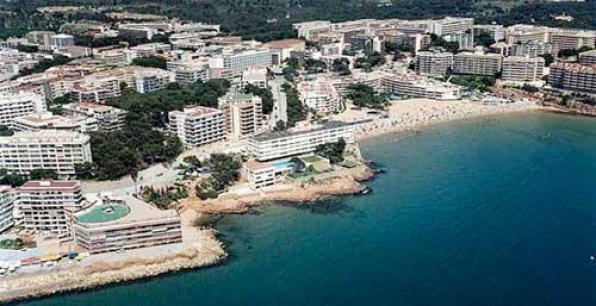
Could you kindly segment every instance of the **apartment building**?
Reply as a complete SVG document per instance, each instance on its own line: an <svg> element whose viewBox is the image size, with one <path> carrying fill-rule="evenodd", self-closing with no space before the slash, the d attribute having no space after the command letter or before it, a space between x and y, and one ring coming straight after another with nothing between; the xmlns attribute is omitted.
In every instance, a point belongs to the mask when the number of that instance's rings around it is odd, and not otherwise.
<svg viewBox="0 0 596 306"><path fill-rule="evenodd" d="M455 33L443 36L443 39L448 42L454 42L458 43L458 49L461 50L473 50L474 48L474 35L470 32L458 32L456 33Z"/></svg>
<svg viewBox="0 0 596 306"><path fill-rule="evenodd" d="M165 88L167 84L172 83L176 81L176 75L172 72L159 69L147 69L135 72L134 76L135 82L135 87L138 93L148 93L157 91Z"/></svg>
<svg viewBox="0 0 596 306"><path fill-rule="evenodd" d="M432 50L428 51L420 51L416 53L416 73L420 75L437 77L446 76L448 72L451 68L453 64L453 53L449 52L445 52L440 50Z"/></svg>
<svg viewBox="0 0 596 306"><path fill-rule="evenodd" d="M266 68L272 66L272 51L268 49L249 49L240 51L228 50L224 50L224 54L210 58L210 68L215 71L218 71L221 77L226 78L232 78L241 76L242 71L250 69L261 68Z"/></svg>
<svg viewBox="0 0 596 306"><path fill-rule="evenodd" d="M511 56L525 56L534 57L545 54L557 55L558 49L556 45L552 43L536 42L528 42L530 43L516 44L511 45Z"/></svg>
<svg viewBox="0 0 596 306"><path fill-rule="evenodd" d="M275 185L277 183L283 180L287 175L293 171L293 164L287 160L281 160L273 162L267 162L249 161L243 164L243 170L244 174L251 185L251 188L256 190Z"/></svg>
<svg viewBox="0 0 596 306"><path fill-rule="evenodd" d="M199 81L205 81L209 80L210 76L209 71L209 65L208 61L197 61L194 60L190 61L184 61L168 62L167 65L168 70L174 73L175 77L175 81L181 84L190 84Z"/></svg>
<svg viewBox="0 0 596 306"><path fill-rule="evenodd" d="M404 98L423 98L441 100L454 100L460 98L460 88L451 84L431 80L424 77L412 74L387 74L381 78L381 85L384 91Z"/></svg>
<svg viewBox="0 0 596 306"><path fill-rule="evenodd" d="M522 43L520 44L535 42L541 42L543 43L548 42L549 32L549 28L541 26L527 25L520 24L511 26L506 29L506 42L510 44Z"/></svg>
<svg viewBox="0 0 596 306"><path fill-rule="evenodd" d="M314 110L320 114L327 114L341 111L341 98L336 89L331 82L318 80L313 81L306 81L300 82L297 86L300 100L309 108Z"/></svg>
<svg viewBox="0 0 596 306"><path fill-rule="evenodd" d="M545 64L545 60L541 57L525 57L511 56L504 58L502 66L502 80L512 82L533 82L540 81L542 77Z"/></svg>
<svg viewBox="0 0 596 306"><path fill-rule="evenodd" d="M83 116L70 116L70 117L55 115L50 112L45 112L43 113L33 114L21 117L15 118L12 123L11 128L16 131L29 131L52 130L62 130L85 133L98 130L98 123L96 119Z"/></svg>
<svg viewBox="0 0 596 306"><path fill-rule="evenodd" d="M127 112L121 109L110 106L92 103L82 102L80 103L71 103L63 106L64 114L68 116L83 116L95 119L99 130L108 131L112 131L120 129L123 126L125 117Z"/></svg>
<svg viewBox="0 0 596 306"><path fill-rule="evenodd" d="M293 28L297 31L298 37L303 38L308 41L317 41L322 34L330 33L331 29L331 21L316 20L318 21L311 21L293 24Z"/></svg>
<svg viewBox="0 0 596 306"><path fill-rule="evenodd" d="M88 77L77 83L72 88L72 89L68 95L71 102L80 102L103 103L110 99L121 95L120 85L120 81L118 77L109 75L94 75Z"/></svg>
<svg viewBox="0 0 596 306"><path fill-rule="evenodd" d="M343 76L337 76L333 75L325 77L321 75L318 79L324 82L328 81L332 83L335 88L338 95L342 98L347 96L350 92L349 87L354 84L364 84L369 86L376 90L381 90L381 76L378 72L364 73L353 72L351 74Z"/></svg>
<svg viewBox="0 0 596 306"><path fill-rule="evenodd" d="M558 62L550 65L550 73L548 79L548 84L554 87L574 91L579 91L583 92L596 93L596 65L592 64L584 65L576 63L568 63Z"/></svg>
<svg viewBox="0 0 596 306"><path fill-rule="evenodd" d="M308 130L296 131L290 131L263 133L249 138L247 151L258 161L265 161L314 152L317 146L323 144L336 142L342 139L349 144L354 142L354 124L341 122L332 121Z"/></svg>
<svg viewBox="0 0 596 306"><path fill-rule="evenodd" d="M245 86L252 85L261 88L267 88L267 72L268 72L266 68L261 68L257 69L252 69L246 70L242 72L241 85L242 88L247 87Z"/></svg>
<svg viewBox="0 0 596 306"><path fill-rule="evenodd" d="M11 191L12 191L12 186L0 185L0 234L13 226L14 222L13 216L14 200L14 196Z"/></svg>
<svg viewBox="0 0 596 306"><path fill-rule="evenodd" d="M498 54L488 54L465 52L454 55L453 60L453 65L452 70L454 74L482 75L491 76L495 76L501 69L502 61L503 57Z"/></svg>
<svg viewBox="0 0 596 306"><path fill-rule="evenodd" d="M224 112L218 109L199 106L185 107L182 111L173 111L168 114L170 131L174 134L178 136L182 143L187 146L197 146L221 140L225 137L224 124Z"/></svg>
<svg viewBox="0 0 596 306"><path fill-rule="evenodd" d="M74 45L74 36L66 34L61 33L51 36L50 41L51 45L56 47L57 48L66 48Z"/></svg>
<svg viewBox="0 0 596 306"><path fill-rule="evenodd" d="M437 20L432 20L429 25L429 32L436 35L441 36L449 35L461 32L469 31L473 28L474 20L473 18L447 17Z"/></svg>
<svg viewBox="0 0 596 306"><path fill-rule="evenodd" d="M474 36L477 36L483 34L487 34L492 38L493 38L495 42L499 42L504 40L506 31L503 25L502 25L483 24L485 25L473 25L472 32Z"/></svg>
<svg viewBox="0 0 596 306"><path fill-rule="evenodd" d="M79 181L28 181L23 185L15 189L14 202L14 214L15 226L27 231L35 233L60 234L65 234L69 233L69 223L68 214L80 210L83 206L83 196L81 190L81 186Z"/></svg>
<svg viewBox="0 0 596 306"><path fill-rule="evenodd" d="M587 47L594 48L596 44L596 31L579 30L567 29L552 29L550 33L549 42L555 45L558 50L572 49L574 50L578 49L582 47Z"/></svg>
<svg viewBox="0 0 596 306"><path fill-rule="evenodd" d="M46 111L46 104L42 95L36 94L37 93L20 92L14 93L6 92L0 94L0 125L10 126L15 118L32 114L39 113Z"/></svg>
<svg viewBox="0 0 596 306"><path fill-rule="evenodd" d="M128 196L117 197L110 195L95 196L91 195L86 195L89 206L69 216L72 223L72 232L76 245L93 254L121 251L182 242L182 234L180 218L177 212L173 209L161 210L138 199Z"/></svg>
<svg viewBox="0 0 596 306"><path fill-rule="evenodd" d="M591 65L596 64L596 50L591 50L589 51L581 52L578 56L578 61L580 64L587 65Z"/></svg>
<svg viewBox="0 0 596 306"><path fill-rule="evenodd" d="M56 171L57 174L63 176L70 176L75 174L75 165L87 162L92 162L89 136L77 132L53 130L43 130L34 132L15 132L13 136L0 137L0 168L5 169L10 172L27 175L34 169L50 169Z"/></svg>
<svg viewBox="0 0 596 306"><path fill-rule="evenodd" d="M226 135L229 139L237 139L244 138L260 131L262 127L263 114L262 111L262 102L261 98L255 95L236 93L231 93L219 98L219 109L223 110L224 118L224 128Z"/></svg>

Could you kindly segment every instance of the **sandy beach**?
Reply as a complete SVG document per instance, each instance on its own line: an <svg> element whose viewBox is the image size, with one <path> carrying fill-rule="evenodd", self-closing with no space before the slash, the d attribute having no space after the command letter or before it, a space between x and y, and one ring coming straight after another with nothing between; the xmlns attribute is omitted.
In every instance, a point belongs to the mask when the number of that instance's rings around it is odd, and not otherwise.
<svg viewBox="0 0 596 306"><path fill-rule="evenodd" d="M386 133L412 130L416 130L426 126L458 120L469 119L494 115L540 110L542 108L533 102L518 102L509 104L489 105L485 105L481 103L463 100L443 101L424 99L412 99L408 100L393 101L386 112L386 118L376 118L371 122L367 124L361 125L356 129L356 138L359 139L381 135ZM372 116L362 111L349 110L333 118L339 120L352 121L370 118Z"/></svg>

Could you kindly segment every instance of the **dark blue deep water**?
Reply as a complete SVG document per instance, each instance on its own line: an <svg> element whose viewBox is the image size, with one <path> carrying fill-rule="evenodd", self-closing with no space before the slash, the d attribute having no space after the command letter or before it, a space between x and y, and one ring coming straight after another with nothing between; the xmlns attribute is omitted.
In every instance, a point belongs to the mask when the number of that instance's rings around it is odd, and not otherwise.
<svg viewBox="0 0 596 306"><path fill-rule="evenodd" d="M227 264L218 267L173 275L77 294L57 296L30 302L24 305L84 305L88 306L151 305L440 305L596 305L596 262L590 262L589 256L596 253L596 120L549 114L531 114L434 126L418 134L386 136L367 141L363 146L366 157L384 165L387 172L368 184L375 190L371 195L328 200L315 207L302 208L274 205L259 208L259 214L226 217L218 224L233 256Z"/></svg>

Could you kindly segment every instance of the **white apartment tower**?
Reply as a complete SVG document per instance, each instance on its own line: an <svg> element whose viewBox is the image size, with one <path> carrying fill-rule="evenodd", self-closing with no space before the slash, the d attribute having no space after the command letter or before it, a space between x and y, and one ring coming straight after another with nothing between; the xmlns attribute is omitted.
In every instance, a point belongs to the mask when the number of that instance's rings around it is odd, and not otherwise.
<svg viewBox="0 0 596 306"><path fill-rule="evenodd" d="M545 60L541 57L525 57L512 56L506 57L503 61L502 76L502 81L519 82L531 82L540 81L542 77L545 64Z"/></svg>
<svg viewBox="0 0 596 306"><path fill-rule="evenodd" d="M14 198L11 192L12 188L9 186L4 185L0 185L0 234L6 230L11 227L14 223L13 218L13 214Z"/></svg>
<svg viewBox="0 0 596 306"><path fill-rule="evenodd" d="M503 57L498 54L485 54L466 52L462 52L453 56L453 73L456 74L481 75L492 76L496 75L501 69L502 61Z"/></svg>
<svg viewBox="0 0 596 306"><path fill-rule="evenodd" d="M224 115L223 111L218 109L199 106L187 107L182 111L173 111L169 113L169 126L172 133L178 136L182 143L187 146L198 146L223 139L225 135L224 130Z"/></svg>
<svg viewBox="0 0 596 306"><path fill-rule="evenodd" d="M41 232L55 234L63 234L69 232L69 225L68 214L80 210L82 207L83 198L79 181L30 181L15 189L14 216L16 226L30 232Z"/></svg>
<svg viewBox="0 0 596 306"><path fill-rule="evenodd" d="M0 125L4 125L8 126L12 124L12 120L15 118L32 114L44 112L46 109L46 105L43 96L34 93L20 92L18 93L4 93L0 94Z"/></svg>
<svg viewBox="0 0 596 306"><path fill-rule="evenodd" d="M263 117L262 110L262 102L261 98L255 95L235 93L229 94L219 99L219 108L224 112L224 128L228 138L231 139L238 139L247 137L261 130Z"/></svg>
<svg viewBox="0 0 596 306"><path fill-rule="evenodd" d="M453 54L450 52L445 52L438 50L432 50L430 51L421 51L417 52L416 57L416 70L417 74L425 76L436 76L434 77L446 76L448 72L451 68L453 64Z"/></svg>
<svg viewBox="0 0 596 306"><path fill-rule="evenodd" d="M90 136L76 132L55 130L43 130L34 132L15 132L13 136L5 137L0 137L0 168L5 169L9 172L17 173L26 175L35 169L50 169L56 171L57 174L63 176L70 176L75 174L75 165L87 162L92 162L92 158L90 146Z"/></svg>

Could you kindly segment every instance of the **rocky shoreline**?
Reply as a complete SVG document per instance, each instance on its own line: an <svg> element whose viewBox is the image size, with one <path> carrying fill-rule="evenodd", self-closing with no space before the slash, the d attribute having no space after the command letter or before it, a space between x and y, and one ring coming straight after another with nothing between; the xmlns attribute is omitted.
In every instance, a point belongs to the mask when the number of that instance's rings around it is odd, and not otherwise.
<svg viewBox="0 0 596 306"><path fill-rule="evenodd" d="M194 243L193 247L183 252L165 256L109 262L99 262L84 266L35 274L26 274L8 277L0 280L0 303L14 302L27 299L39 298L55 294L76 291L82 291L96 288L174 272L211 266L220 263L227 258L227 254L222 243L216 237L216 232L212 230L203 230L198 240Z"/></svg>
<svg viewBox="0 0 596 306"><path fill-rule="evenodd" d="M325 177L315 177L306 181L298 181L263 192L257 192L249 194L239 195L230 194L218 197L220 198L201 201L189 200L183 204L199 213L214 214L241 214L249 212L251 208L265 202L274 202L278 201L291 202L314 203L323 196L359 194L368 188L362 182L370 179L375 176L375 171L363 163L354 169L351 169Z"/></svg>

